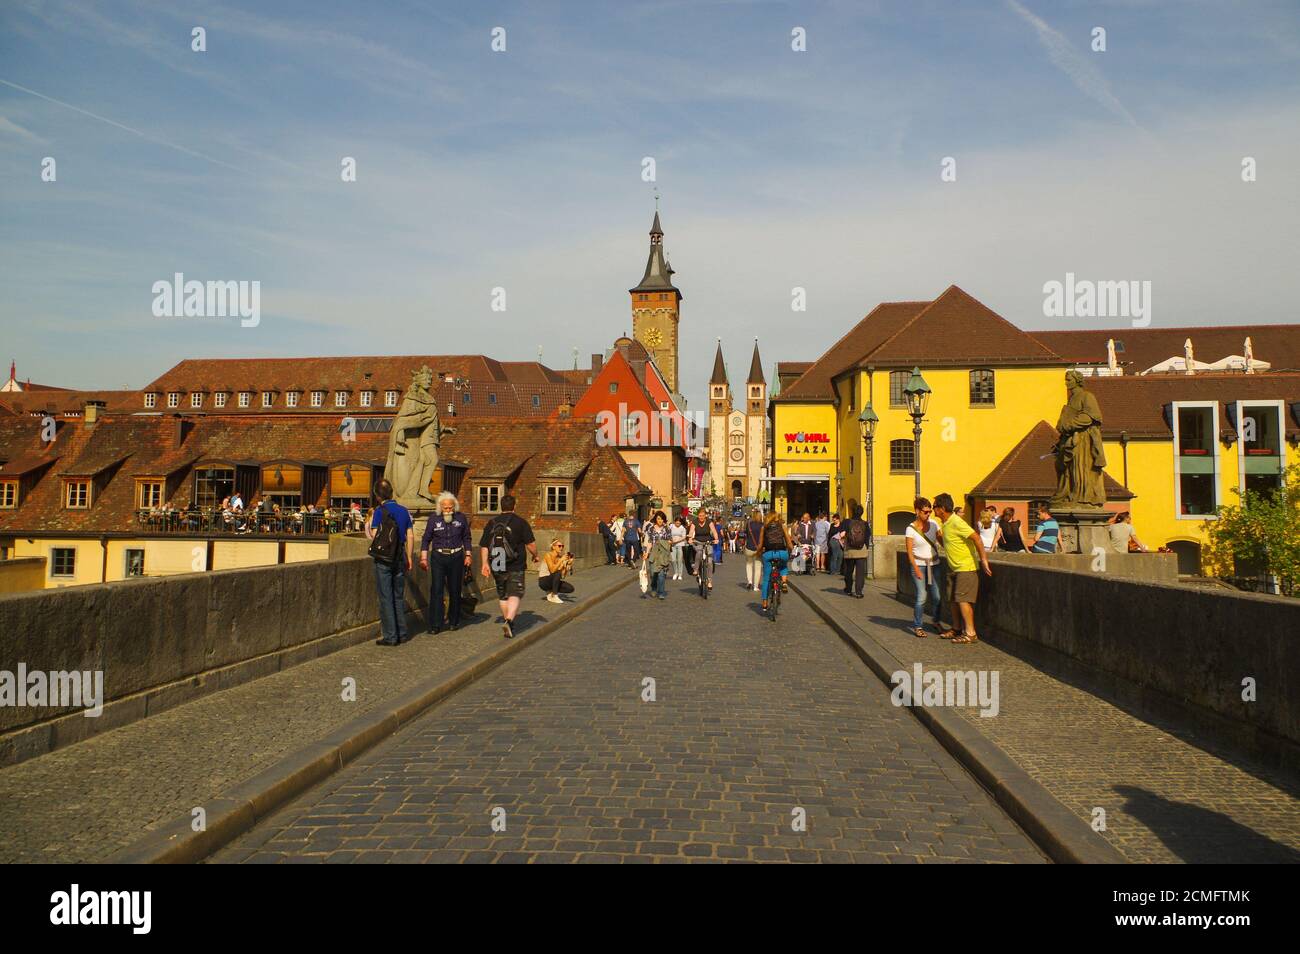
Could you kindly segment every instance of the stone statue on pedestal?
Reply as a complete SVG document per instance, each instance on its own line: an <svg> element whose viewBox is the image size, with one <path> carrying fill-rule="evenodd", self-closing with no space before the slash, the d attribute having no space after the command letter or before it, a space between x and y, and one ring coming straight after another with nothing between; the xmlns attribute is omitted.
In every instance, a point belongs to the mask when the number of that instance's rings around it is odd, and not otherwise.
<svg viewBox="0 0 1300 954"><path fill-rule="evenodd" d="M395 501L409 508L426 509L433 507L435 500L429 488L439 460L439 449L442 434L455 432L441 426L433 384L434 375L430 368L423 366L412 373L411 382L392 424L384 476L393 484Z"/></svg>
<svg viewBox="0 0 1300 954"><path fill-rule="evenodd" d="M1095 396L1084 388L1083 376L1077 370L1069 370L1065 375L1068 397L1057 423L1058 439L1053 448L1056 460L1057 490L1051 501L1052 508L1102 508L1106 501L1103 471L1106 461L1101 429L1102 425L1101 411Z"/></svg>

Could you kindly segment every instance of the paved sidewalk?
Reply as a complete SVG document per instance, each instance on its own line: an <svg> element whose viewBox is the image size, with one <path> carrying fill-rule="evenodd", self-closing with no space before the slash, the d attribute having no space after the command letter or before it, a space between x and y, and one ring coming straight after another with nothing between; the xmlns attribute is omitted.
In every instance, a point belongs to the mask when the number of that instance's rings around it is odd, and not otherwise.
<svg viewBox="0 0 1300 954"><path fill-rule="evenodd" d="M955 709L1073 812L1091 823L1096 807L1106 811L1106 839L1132 862L1300 862L1300 780L1236 753L1155 716L1138 717L1091 692L1096 680L1065 657L1052 657L1052 675L986 641L973 645L952 645L936 636L926 616L927 639L917 639L911 632L911 609L890 596L894 581L869 586L862 601L843 596L839 577L800 578L805 590L836 617L888 651L909 669L918 660L925 669L995 670L1000 671L1000 710L997 716L983 719L976 708Z"/></svg>
<svg viewBox="0 0 1300 954"><path fill-rule="evenodd" d="M90 862L102 860L157 825L180 816L377 705L503 642L494 591L488 584L477 616L454 633L422 634L400 648L382 648L368 642L200 699L0 771L0 862ZM631 570L603 566L579 572L574 581L579 605L629 578ZM533 626L575 606L546 603L534 584L528 593L519 619ZM342 701L342 683L346 676L356 680L356 702Z"/></svg>
<svg viewBox="0 0 1300 954"><path fill-rule="evenodd" d="M701 600L691 580L671 583L667 601L639 599L636 587L625 588L537 645L433 708L214 855L213 862L578 862L723 861L862 862L981 861L1042 863L1044 855L918 722L889 703L889 693L804 602L788 597L776 626L757 613L757 597L744 589L741 561L729 558L720 569L712 598ZM655 701L642 698L647 677L655 680ZM796 809L806 812L806 831L795 830Z"/></svg>

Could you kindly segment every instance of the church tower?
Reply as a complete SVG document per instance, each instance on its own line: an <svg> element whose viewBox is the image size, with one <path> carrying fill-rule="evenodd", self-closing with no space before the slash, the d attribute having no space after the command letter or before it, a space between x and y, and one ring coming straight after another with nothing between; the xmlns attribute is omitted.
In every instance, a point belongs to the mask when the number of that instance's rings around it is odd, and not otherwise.
<svg viewBox="0 0 1300 954"><path fill-rule="evenodd" d="M664 256L662 228L657 208L650 234L650 248L644 275L637 286L629 290L631 297L633 338L645 347L674 393L679 393L679 345L678 328L681 294L672 281L673 269Z"/></svg>
<svg viewBox="0 0 1300 954"><path fill-rule="evenodd" d="M745 484L746 496L757 498L761 491L761 479L765 472L767 439L767 389L756 337L750 369L746 385L746 469Z"/></svg>
<svg viewBox="0 0 1300 954"><path fill-rule="evenodd" d="M709 387L709 424L708 435L709 467L705 488L706 493L712 488L713 492L723 496L729 496L727 476L728 452L728 435L732 413L732 399L719 337Z"/></svg>

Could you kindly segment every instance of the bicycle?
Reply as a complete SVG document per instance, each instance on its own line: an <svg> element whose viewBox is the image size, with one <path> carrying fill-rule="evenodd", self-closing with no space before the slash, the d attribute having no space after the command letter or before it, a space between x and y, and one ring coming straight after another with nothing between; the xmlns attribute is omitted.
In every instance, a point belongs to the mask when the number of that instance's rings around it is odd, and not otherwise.
<svg viewBox="0 0 1300 954"><path fill-rule="evenodd" d="M709 593L708 580L711 576L712 562L712 543L705 543L695 542L695 565L697 580L701 597L707 600Z"/></svg>
<svg viewBox="0 0 1300 954"><path fill-rule="evenodd" d="M767 612L768 618L773 622L777 621L781 596L781 565L773 560L769 580L769 594Z"/></svg>

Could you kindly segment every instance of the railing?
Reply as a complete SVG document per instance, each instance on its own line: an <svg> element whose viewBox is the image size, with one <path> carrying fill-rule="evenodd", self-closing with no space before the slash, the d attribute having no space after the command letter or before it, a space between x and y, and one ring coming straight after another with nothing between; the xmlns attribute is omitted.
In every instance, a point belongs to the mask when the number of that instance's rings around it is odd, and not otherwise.
<svg viewBox="0 0 1300 954"><path fill-rule="evenodd" d="M140 509L135 511L136 528L140 533L190 535L294 535L322 537L332 533L358 531L364 528L369 518L369 511L352 511L305 513L296 510L282 513L255 511L237 511L201 508L189 510Z"/></svg>

